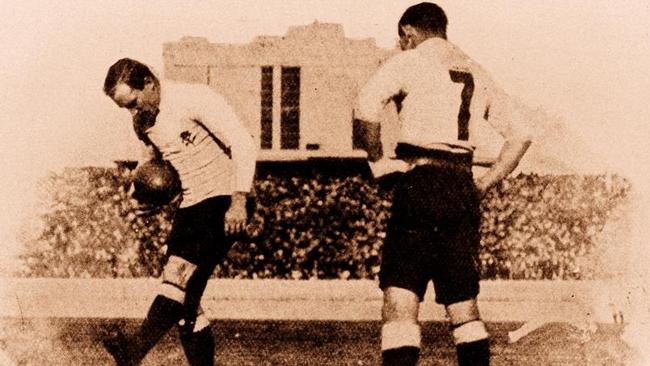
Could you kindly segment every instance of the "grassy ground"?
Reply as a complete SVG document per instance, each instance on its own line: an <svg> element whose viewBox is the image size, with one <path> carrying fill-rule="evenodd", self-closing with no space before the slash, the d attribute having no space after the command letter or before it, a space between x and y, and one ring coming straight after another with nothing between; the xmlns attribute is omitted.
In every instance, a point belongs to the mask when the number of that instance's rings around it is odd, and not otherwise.
<svg viewBox="0 0 650 366"><path fill-rule="evenodd" d="M378 322L268 321L214 321L211 328L217 339L218 365L379 365L379 336L380 326ZM507 332L516 329L521 323L490 323L488 328L493 336L492 348L493 352L492 365L542 366L547 365L569 366L578 365L624 365L633 355L619 339L623 327L614 325L602 326L586 341L576 329L566 324L554 323L546 325L513 344L507 344ZM0 318L0 346L19 365L112 365L111 359L96 340L99 328L110 323L120 323L129 331L136 330L139 320L75 319L28 319ZM455 365L455 351L445 323L428 322L423 324L423 356L419 365ZM174 328L145 359L144 365L187 365Z"/></svg>

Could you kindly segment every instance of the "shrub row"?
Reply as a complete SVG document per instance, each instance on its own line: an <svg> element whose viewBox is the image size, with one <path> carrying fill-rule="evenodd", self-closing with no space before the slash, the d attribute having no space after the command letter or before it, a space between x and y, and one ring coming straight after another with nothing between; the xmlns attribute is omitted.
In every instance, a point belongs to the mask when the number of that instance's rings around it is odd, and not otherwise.
<svg viewBox="0 0 650 366"><path fill-rule="evenodd" d="M237 278L287 278L291 279L330 278L376 278L381 261L380 253L391 202L391 195L360 176L335 176L315 173L305 176L269 175L256 179L254 189L256 208L250 223L246 240L236 242L225 261L217 270L218 276ZM530 174L508 178L488 192L482 203L481 251L480 258L484 279L579 279L589 277L591 272L582 262L598 245L598 235L615 209L624 203L630 188L626 180L617 176L596 175L590 176L545 176ZM44 210L41 216L42 230L26 243L23 256L25 276L71 277L135 277L159 275L165 251L165 238L171 226L169 209L145 218L134 215L135 202L128 197L128 170L104 168L80 168L49 175L44 181Z"/></svg>

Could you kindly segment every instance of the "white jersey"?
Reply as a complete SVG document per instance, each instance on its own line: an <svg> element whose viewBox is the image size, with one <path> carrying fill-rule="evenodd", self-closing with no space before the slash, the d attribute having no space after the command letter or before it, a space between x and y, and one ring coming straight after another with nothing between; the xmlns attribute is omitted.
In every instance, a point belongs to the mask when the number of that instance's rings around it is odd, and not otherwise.
<svg viewBox="0 0 650 366"><path fill-rule="evenodd" d="M461 153L474 150L476 146L474 130L477 124L486 121L504 137L509 138L528 135L528 128L514 108L510 99L502 90L497 87L487 73L458 48L446 40L439 38L430 38L414 49L401 52L387 61L369 81L359 94L357 117L362 120L380 122L379 113L390 101L396 101L401 107L399 114L400 129L398 142L407 143L422 147Z"/></svg>
<svg viewBox="0 0 650 366"><path fill-rule="evenodd" d="M169 161L179 173L183 191L183 200L180 207L187 207L211 197L222 195L231 195L233 191L250 192L255 169L256 157L256 150L252 136L241 123L232 109L223 98L205 85L167 83L161 83L161 100L155 124L144 132L153 144L161 153L163 158Z"/></svg>

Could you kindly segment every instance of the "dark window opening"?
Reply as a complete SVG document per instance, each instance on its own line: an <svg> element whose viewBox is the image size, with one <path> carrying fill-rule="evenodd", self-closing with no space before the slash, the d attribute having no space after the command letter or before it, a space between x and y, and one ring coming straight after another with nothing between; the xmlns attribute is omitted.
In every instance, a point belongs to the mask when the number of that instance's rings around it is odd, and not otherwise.
<svg viewBox="0 0 650 366"><path fill-rule="evenodd" d="M261 125L260 144L262 149L272 149L273 129L273 66L263 66L261 69Z"/></svg>
<svg viewBox="0 0 650 366"><path fill-rule="evenodd" d="M281 131L281 149L298 149L299 145L300 131L299 127L300 111L300 67L282 67L281 84L281 121L280 125Z"/></svg>

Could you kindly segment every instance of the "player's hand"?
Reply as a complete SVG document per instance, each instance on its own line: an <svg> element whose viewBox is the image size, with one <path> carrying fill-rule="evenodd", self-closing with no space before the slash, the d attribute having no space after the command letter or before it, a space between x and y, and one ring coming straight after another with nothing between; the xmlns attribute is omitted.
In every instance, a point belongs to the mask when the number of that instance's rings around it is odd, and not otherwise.
<svg viewBox="0 0 650 366"><path fill-rule="evenodd" d="M410 168L409 164L401 160L387 158L383 158L375 162L368 162L371 171L380 191L391 191L405 172Z"/></svg>
<svg viewBox="0 0 650 366"><path fill-rule="evenodd" d="M141 203L136 200L133 196L134 192L135 192L134 185L130 184L129 190L127 192L128 196L136 202L134 209L133 207L133 212L136 216L140 217L144 217L149 216L156 214L159 208L154 206Z"/></svg>
<svg viewBox="0 0 650 366"><path fill-rule="evenodd" d="M386 175L393 173L401 173L406 172L409 168L409 164L401 160L388 158L383 158L375 162L368 162L369 166L374 178L379 178Z"/></svg>
<svg viewBox="0 0 650 366"><path fill-rule="evenodd" d="M480 199L484 197L490 187L490 185L480 179L475 179L474 183L478 199L479 198Z"/></svg>
<svg viewBox="0 0 650 366"><path fill-rule="evenodd" d="M160 211L160 207L156 206L138 203L135 207L134 210L134 214L139 217L146 217L155 215Z"/></svg>
<svg viewBox="0 0 650 366"><path fill-rule="evenodd" d="M232 198L230 207L225 215L224 224L224 229L226 234L229 235L237 234L243 232L246 226L248 216L246 208L246 194L242 192L233 192Z"/></svg>
<svg viewBox="0 0 650 366"><path fill-rule="evenodd" d="M173 208L174 209L178 209L182 201L183 197L183 196L182 192L180 192L166 205Z"/></svg>
<svg viewBox="0 0 650 366"><path fill-rule="evenodd" d="M157 214L164 210L172 209L175 210L179 207L182 200L182 193L179 193L168 203L164 205L153 205L138 203L134 211L135 215L141 217L148 216L152 216Z"/></svg>

